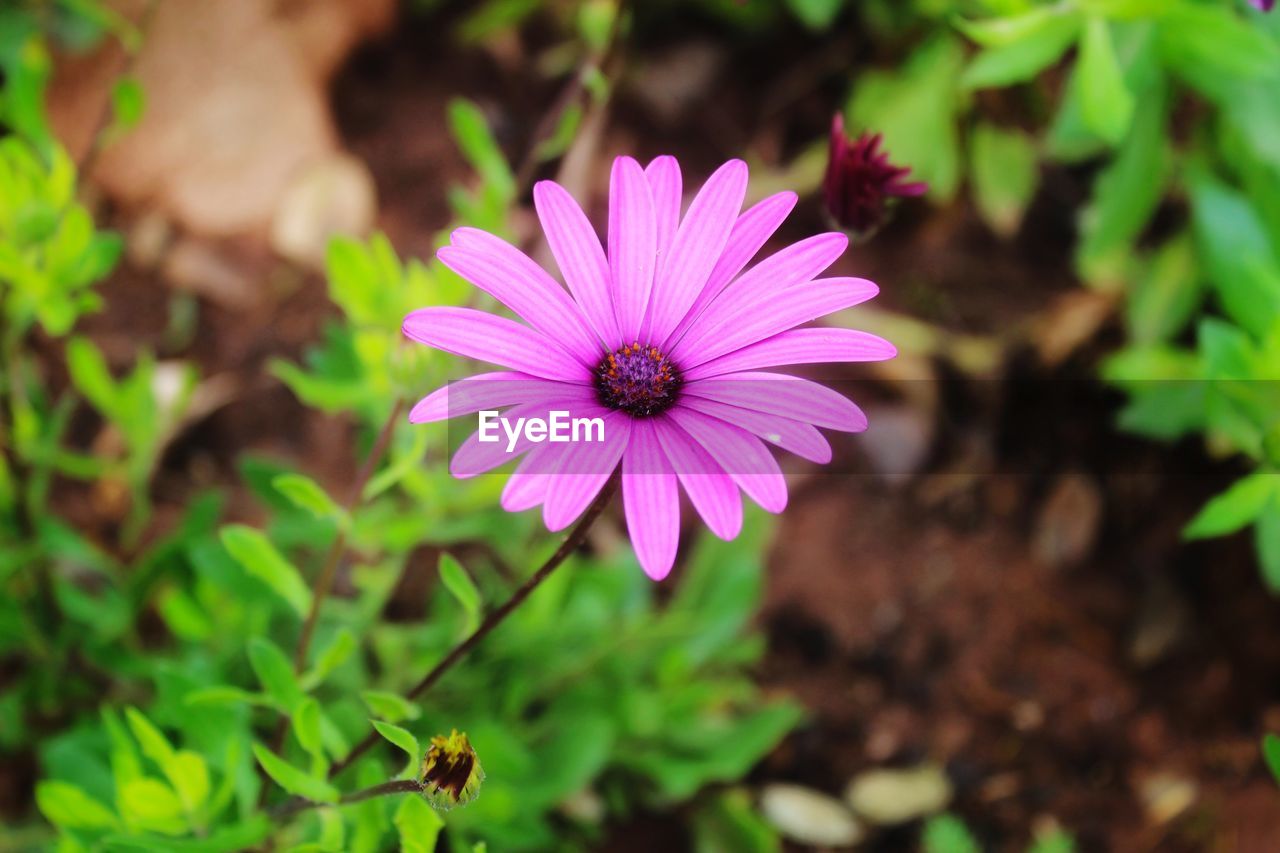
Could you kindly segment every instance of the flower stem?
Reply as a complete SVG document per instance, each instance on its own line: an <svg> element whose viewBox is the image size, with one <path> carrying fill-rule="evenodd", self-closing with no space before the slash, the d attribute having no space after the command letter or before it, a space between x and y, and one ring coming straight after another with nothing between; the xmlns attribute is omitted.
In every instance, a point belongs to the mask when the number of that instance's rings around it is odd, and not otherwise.
<svg viewBox="0 0 1280 853"><path fill-rule="evenodd" d="M331 590L337 567L346 548L348 530L341 528L330 548L314 587L312 601L301 631L294 656L294 669L300 674L305 666L321 605ZM388 448L403 409L403 401L398 399L380 430L368 456L358 472L344 508L349 515L360 503L364 489Z"/></svg>
<svg viewBox="0 0 1280 853"><path fill-rule="evenodd" d="M344 527L338 530L314 585L310 607L300 633L294 656L294 671L300 675L305 667L321 606L331 590L341 558L346 550L348 530ZM360 503L365 488L389 446L395 427L399 422L404 405L403 400L397 400L381 428L368 456L358 472L344 507L349 516ZM283 746L290 720L283 714L278 720L271 744L271 752L279 754ZM260 793L259 804L264 804L270 787L264 784Z"/></svg>
<svg viewBox="0 0 1280 853"><path fill-rule="evenodd" d="M618 486L617 477L612 477L606 484L569 534L555 551L506 601L487 616L475 631L457 645L404 695L407 699L414 700L431 688L443 675L464 657L503 621L585 541L588 531L610 501ZM381 739L379 734L372 732L345 757L331 768L329 778L335 777L351 765Z"/></svg>
<svg viewBox="0 0 1280 853"><path fill-rule="evenodd" d="M269 812L270 817L278 821L285 820L302 811L334 805L347 805L378 797L402 793L421 793L422 789L421 783L415 779L401 779L382 783L344 796L335 804L296 798L283 803Z"/></svg>

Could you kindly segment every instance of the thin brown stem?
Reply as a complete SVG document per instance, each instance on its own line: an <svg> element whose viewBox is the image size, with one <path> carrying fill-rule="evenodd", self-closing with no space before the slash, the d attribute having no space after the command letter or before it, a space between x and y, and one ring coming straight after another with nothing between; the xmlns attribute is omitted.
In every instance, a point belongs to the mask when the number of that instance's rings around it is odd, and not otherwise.
<svg viewBox="0 0 1280 853"><path fill-rule="evenodd" d="M337 567L346 548L348 531L344 526L338 532L328 552L314 587L311 605L301 630L294 657L294 668L299 674L304 669L322 603L331 590ZM386 451L389 445L403 410L403 401L398 400L382 426L368 456L358 472L344 507L349 516L359 504L364 490Z"/></svg>
<svg viewBox="0 0 1280 853"><path fill-rule="evenodd" d="M348 532L346 527L340 527L328 552L314 586L310 607L301 630L294 657L294 671L301 674L305 667L322 603L330 593L342 557L346 550ZM365 487L385 454L400 418L405 403L398 399L381 428L368 456L358 472L344 507L348 517L360 503ZM289 718L283 715L278 719L271 743L272 752L279 754L283 747L289 724ZM270 787L264 784L259 796L259 804L264 805Z"/></svg>
<svg viewBox="0 0 1280 853"><path fill-rule="evenodd" d="M312 809L321 808L333 805L347 805L378 797L404 793L422 793L421 783L415 779L404 779L386 782L344 796L335 804L315 801L298 798L290 800L271 810L269 814L274 820L283 821L298 813Z"/></svg>
<svg viewBox="0 0 1280 853"><path fill-rule="evenodd" d="M609 480L569 534L551 556L500 606L488 614L476 630L456 646L404 695L409 700L417 699L428 690L511 614L524 600L583 544L591 527L602 512L617 489L617 477ZM329 778L335 777L351 765L381 739L377 732L372 732L345 757L331 768Z"/></svg>

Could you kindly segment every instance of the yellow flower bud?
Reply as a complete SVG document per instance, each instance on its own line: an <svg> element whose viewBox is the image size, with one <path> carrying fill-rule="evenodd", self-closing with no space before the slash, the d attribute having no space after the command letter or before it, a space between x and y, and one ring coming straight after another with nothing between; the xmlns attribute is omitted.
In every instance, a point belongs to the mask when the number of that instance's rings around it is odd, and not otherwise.
<svg viewBox="0 0 1280 853"><path fill-rule="evenodd" d="M439 809L447 809L460 805L465 805L475 798L485 775L479 760L466 735L454 729L449 736L436 736L431 739L430 746L424 755L420 780L423 794L432 805Z"/></svg>

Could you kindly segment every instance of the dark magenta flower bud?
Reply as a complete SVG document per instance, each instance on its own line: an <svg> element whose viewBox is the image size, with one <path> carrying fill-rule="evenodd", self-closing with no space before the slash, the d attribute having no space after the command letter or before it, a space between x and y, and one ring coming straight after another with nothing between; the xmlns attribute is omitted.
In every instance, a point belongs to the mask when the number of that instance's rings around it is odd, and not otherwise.
<svg viewBox="0 0 1280 853"><path fill-rule="evenodd" d="M1256 8L1262 11L1267 12L1271 11L1274 8L1276 0L1250 0L1251 4Z"/></svg>
<svg viewBox="0 0 1280 853"><path fill-rule="evenodd" d="M830 157L824 183L825 202L828 212L839 225L857 235L867 235L885 223L890 198L921 196L929 188L925 182L905 182L911 168L894 166L889 162L888 154L880 149L881 134L864 133L855 140L850 140L845 133L842 115L837 113L832 124L830 140Z"/></svg>

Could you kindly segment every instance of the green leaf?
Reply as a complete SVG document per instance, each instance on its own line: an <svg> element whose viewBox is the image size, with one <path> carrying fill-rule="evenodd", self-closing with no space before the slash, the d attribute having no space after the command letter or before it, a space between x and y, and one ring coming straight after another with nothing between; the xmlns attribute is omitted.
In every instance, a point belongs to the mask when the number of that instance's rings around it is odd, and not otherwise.
<svg viewBox="0 0 1280 853"><path fill-rule="evenodd" d="M157 779L141 777L127 783L118 795L122 813L127 823L161 833L173 835L183 834L188 828L188 823L184 816L182 802L172 789Z"/></svg>
<svg viewBox="0 0 1280 853"><path fill-rule="evenodd" d="M1226 490L1209 501L1182 532L1185 539L1199 539L1226 535L1241 529L1256 520L1280 487L1280 474L1264 471L1260 471L1240 479Z"/></svg>
<svg viewBox="0 0 1280 853"><path fill-rule="evenodd" d="M288 792L316 802L335 803L339 798L339 792L325 780L313 777L291 765L260 744L255 743L252 747L255 756L265 772L282 788Z"/></svg>
<svg viewBox="0 0 1280 853"><path fill-rule="evenodd" d="M1280 45L1261 28L1247 22L1226 6L1179 2L1158 20L1158 37L1164 64L1206 95L1225 105L1229 105L1238 84L1254 79L1274 79L1280 69Z"/></svg>
<svg viewBox="0 0 1280 853"><path fill-rule="evenodd" d="M393 723L408 719L415 719L420 715L421 711L419 707L397 694L383 691L368 690L360 692L361 698L373 714L382 719Z"/></svg>
<svg viewBox="0 0 1280 853"><path fill-rule="evenodd" d="M66 347L67 368L73 385L98 411L107 420L114 421L117 408L118 394L116 383L100 350L87 338L75 337L68 341Z"/></svg>
<svg viewBox="0 0 1280 853"><path fill-rule="evenodd" d="M465 633L470 634L479 625L481 600L479 591L464 567L450 554L442 553L439 560L439 573L443 584L463 608L466 615Z"/></svg>
<svg viewBox="0 0 1280 853"><path fill-rule="evenodd" d="M1118 144L1128 132L1134 113L1135 101L1125 82L1111 37L1110 26L1104 18L1092 17L1087 22L1082 41L1076 83L1080 88L1080 99L1082 115L1085 125L1102 139L1113 145Z"/></svg>
<svg viewBox="0 0 1280 853"><path fill-rule="evenodd" d="M296 506L319 518L330 518L345 523L348 515L327 493L320 485L305 475L294 473L277 475L272 481L272 486Z"/></svg>
<svg viewBox="0 0 1280 853"><path fill-rule="evenodd" d="M973 21L962 18L956 19L955 24L962 33L978 44L985 47L997 47L1011 44L1035 37L1045 30L1055 26L1055 19L1076 14L1061 7L1041 7L1016 15L1008 15Z"/></svg>
<svg viewBox="0 0 1280 853"><path fill-rule="evenodd" d="M1156 91L1145 96L1136 114L1132 129L1110 165L1100 172L1094 183L1093 196L1087 209L1082 213L1082 239L1077 252L1077 261L1085 277L1094 282L1106 278L1109 271L1122 266L1132 252L1132 245L1143 231L1163 196L1172 161L1165 130L1166 98Z"/></svg>
<svg viewBox="0 0 1280 853"><path fill-rule="evenodd" d="M409 757L409 762L404 775L411 775L415 773L421 759L420 746L416 737L406 729L395 725L377 720L371 721L376 731L387 740L407 753Z"/></svg>
<svg viewBox="0 0 1280 853"><path fill-rule="evenodd" d="M459 98L451 101L448 107L449 126L464 155L479 174L485 185L492 188L500 199L511 199L515 192L515 179L505 157L493 137L481 110L472 102Z"/></svg>
<svg viewBox="0 0 1280 853"><path fill-rule="evenodd" d="M944 814L931 817L925 825L922 836L922 848L925 853L981 853L981 848L961 819L949 814Z"/></svg>
<svg viewBox="0 0 1280 853"><path fill-rule="evenodd" d="M1015 130L1003 130L981 122L974 130L971 141L972 177L975 199L979 212L990 227L999 234L1007 237L1016 233L1021 224L1024 213L1035 192L1039 177L1037 155L1034 144L1026 134Z"/></svg>
<svg viewBox="0 0 1280 853"><path fill-rule="evenodd" d="M244 525L233 524L223 528L220 534L221 541L233 558L242 565L247 572L259 578L286 601L299 616L305 617L311 608L312 594L295 566L284 557L261 531Z"/></svg>
<svg viewBox="0 0 1280 853"><path fill-rule="evenodd" d="M1044 831L1037 833L1026 853L1075 853L1076 846L1071 836L1059 828L1052 828Z"/></svg>
<svg viewBox="0 0 1280 853"><path fill-rule="evenodd" d="M124 76L117 80L112 90L113 131L118 133L129 130L136 126L145 112L146 98L142 85L136 77Z"/></svg>
<svg viewBox="0 0 1280 853"><path fill-rule="evenodd" d="M1256 520L1255 535L1255 544L1264 582L1272 593L1280 593L1280 500L1273 496Z"/></svg>
<svg viewBox="0 0 1280 853"><path fill-rule="evenodd" d="M1266 765L1275 781L1280 785L1280 735L1273 733L1267 733L1262 739L1262 750Z"/></svg>
<svg viewBox="0 0 1280 853"><path fill-rule="evenodd" d="M311 690L323 683L329 675L346 661L356 649L356 640L350 629L342 628L335 635L330 643L320 654L314 667L301 678L301 682L305 690Z"/></svg>
<svg viewBox="0 0 1280 853"><path fill-rule="evenodd" d="M1241 326L1259 337L1266 334L1274 318L1280 315L1280 261L1264 226L1248 201L1242 194L1204 173L1193 175L1190 182L1194 234L1212 284L1229 316Z"/></svg>
<svg viewBox="0 0 1280 853"><path fill-rule="evenodd" d="M144 755L156 763L162 769L174 761L175 751L161 731L134 707L126 707L125 712L126 720Z"/></svg>
<svg viewBox="0 0 1280 853"><path fill-rule="evenodd" d="M844 4L844 0L786 0L786 4L791 11L808 29L819 32L827 30L834 21Z"/></svg>
<svg viewBox="0 0 1280 853"><path fill-rule="evenodd" d="M1125 311L1130 340L1137 346L1164 343L1177 335L1184 329L1200 303L1203 291L1198 273L1192 241L1185 236L1180 236L1167 242L1156 252L1139 277L1128 299Z"/></svg>
<svg viewBox="0 0 1280 853"><path fill-rule="evenodd" d="M198 811L207 800L210 792L210 780L207 763L201 755L189 750L181 750L174 755L172 760L162 768L181 801L185 811L191 813Z"/></svg>
<svg viewBox="0 0 1280 853"><path fill-rule="evenodd" d="M868 130L883 133L885 148L894 164L912 168L912 180L928 181L930 197L949 200L959 185L961 166L956 115L963 105L963 97L957 92L956 79L963 62L962 50L954 39L938 36L915 50L902 68L894 73L872 72L861 75L847 111L850 131Z"/></svg>
<svg viewBox="0 0 1280 853"><path fill-rule="evenodd" d="M299 743L305 751L314 756L319 756L323 754L323 746L321 732L319 703L312 697L304 697L294 709L291 718L293 732Z"/></svg>
<svg viewBox="0 0 1280 853"><path fill-rule="evenodd" d="M1081 20L1078 14L1045 17L1037 26L1024 30L1017 39L983 50L965 69L961 79L962 86L969 89L1003 87L1028 81L1058 61L1077 38Z"/></svg>
<svg viewBox="0 0 1280 853"><path fill-rule="evenodd" d="M403 797L393 819L400 837L400 850L404 853L431 853L435 850L440 831L445 826L442 819L420 796L409 795Z"/></svg>
<svg viewBox="0 0 1280 853"><path fill-rule="evenodd" d="M72 784L54 779L37 782L35 793L37 807L47 820L58 827L72 829L98 829L119 827L120 822L116 815L103 804Z"/></svg>
<svg viewBox="0 0 1280 853"><path fill-rule="evenodd" d="M755 809L747 792L740 789L732 789L713 796L696 810L693 817L694 850L698 853L779 853L783 848L777 833Z"/></svg>
<svg viewBox="0 0 1280 853"><path fill-rule="evenodd" d="M264 689L275 701L279 708L287 714L292 714L302 702L305 696L295 676L291 663L282 651L268 640L262 637L253 637L248 644L248 654L251 666Z"/></svg>

